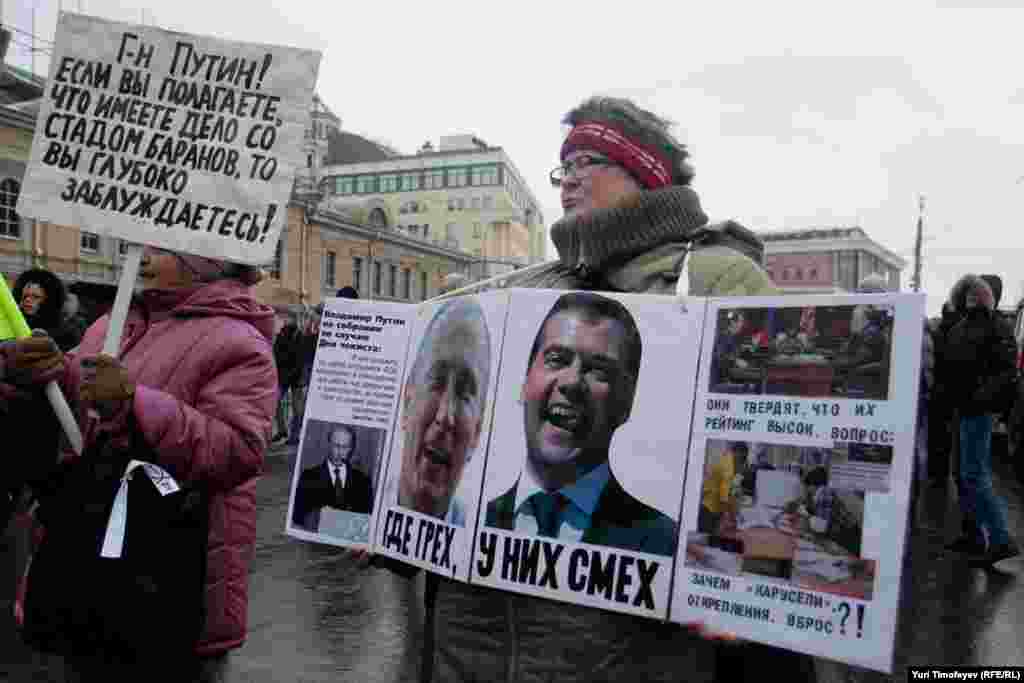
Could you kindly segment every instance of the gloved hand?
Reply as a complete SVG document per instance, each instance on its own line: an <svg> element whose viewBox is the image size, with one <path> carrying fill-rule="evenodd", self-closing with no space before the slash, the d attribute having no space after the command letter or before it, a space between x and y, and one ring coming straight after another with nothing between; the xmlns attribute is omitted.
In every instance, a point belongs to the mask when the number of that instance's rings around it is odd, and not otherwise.
<svg viewBox="0 0 1024 683"><path fill-rule="evenodd" d="M121 412L134 397L135 389L135 381L119 361L107 355L101 354L81 359L82 379L79 392L80 400L93 406L103 418L110 418Z"/></svg>
<svg viewBox="0 0 1024 683"><path fill-rule="evenodd" d="M59 378L63 370L64 356L53 340L43 331L36 330L31 337L4 344L2 349L4 372L4 381L19 386L26 386L45 383Z"/></svg>

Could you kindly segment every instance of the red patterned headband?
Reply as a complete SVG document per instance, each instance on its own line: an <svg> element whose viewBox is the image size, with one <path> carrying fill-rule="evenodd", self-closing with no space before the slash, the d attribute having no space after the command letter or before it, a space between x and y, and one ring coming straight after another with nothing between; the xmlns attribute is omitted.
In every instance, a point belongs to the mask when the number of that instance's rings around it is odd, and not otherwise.
<svg viewBox="0 0 1024 683"><path fill-rule="evenodd" d="M619 130L606 124L594 122L586 122L573 127L562 146L560 157L563 161L571 152L579 150L593 150L604 154L625 168L649 190L672 185L671 166L663 156L629 139Z"/></svg>

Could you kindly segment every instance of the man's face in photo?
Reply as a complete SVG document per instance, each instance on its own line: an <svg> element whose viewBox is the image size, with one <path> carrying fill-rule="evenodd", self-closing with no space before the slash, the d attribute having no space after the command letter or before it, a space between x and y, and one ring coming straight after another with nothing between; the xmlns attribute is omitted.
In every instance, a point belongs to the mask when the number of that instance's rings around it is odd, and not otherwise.
<svg viewBox="0 0 1024 683"><path fill-rule="evenodd" d="M335 466L346 465L350 462L354 447L354 439L347 429L337 429L330 434L328 458L331 464Z"/></svg>
<svg viewBox="0 0 1024 683"><path fill-rule="evenodd" d="M451 324L434 339L425 353L429 353L429 362L419 377L413 377L404 389L405 405L402 423L405 438L403 447L399 502L404 506L437 517L444 517L472 452L479 443L483 405L483 388L486 384L484 354L489 354L490 348L485 348L479 330L470 322L461 320Z"/></svg>
<svg viewBox="0 0 1024 683"><path fill-rule="evenodd" d="M624 360L626 332L622 324L610 318L591 319L583 312L568 310L555 315L545 323L541 342L529 368L523 390L525 429L529 458L541 465L555 466L575 462L582 453L606 452L613 433L625 420L632 402L633 381L626 373Z"/></svg>

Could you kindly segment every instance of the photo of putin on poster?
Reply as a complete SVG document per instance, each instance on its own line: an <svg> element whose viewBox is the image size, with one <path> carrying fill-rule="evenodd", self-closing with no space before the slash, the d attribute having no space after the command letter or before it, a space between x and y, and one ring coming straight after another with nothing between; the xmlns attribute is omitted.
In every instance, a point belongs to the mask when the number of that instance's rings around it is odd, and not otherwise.
<svg viewBox="0 0 1024 683"><path fill-rule="evenodd" d="M670 517L632 497L617 480L609 465L609 449L614 433L629 419L637 389L642 351L641 336L632 314L619 301L589 292L574 292L562 295L546 315L533 342L520 395L527 453L522 470L512 487L487 503L485 526L532 535L668 556L675 550L677 525Z"/></svg>
<svg viewBox="0 0 1024 683"><path fill-rule="evenodd" d="M451 525L465 527L465 508L456 495L465 469L480 445L485 402L492 372L491 337L483 309L475 299L463 298L444 303L432 318L423 334L402 392L401 443L400 469L397 485L397 505L442 520Z"/></svg>
<svg viewBox="0 0 1024 683"><path fill-rule="evenodd" d="M294 526L313 533L326 532L321 523L326 511L347 512L369 515L373 508L373 488L371 482L379 452L383 444L383 430L339 423L308 420L300 465L302 469L296 484L291 519Z"/></svg>

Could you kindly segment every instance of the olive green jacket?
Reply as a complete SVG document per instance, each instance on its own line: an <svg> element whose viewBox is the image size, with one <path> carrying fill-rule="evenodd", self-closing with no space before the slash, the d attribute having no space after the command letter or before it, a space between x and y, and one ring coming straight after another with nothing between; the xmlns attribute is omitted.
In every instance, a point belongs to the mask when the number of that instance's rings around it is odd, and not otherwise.
<svg viewBox="0 0 1024 683"><path fill-rule="evenodd" d="M688 282L684 291L693 296L737 296L770 295L779 293L762 268L747 255L727 245L730 238L725 228L731 223L708 224L693 190L677 186L639 194L617 208L594 211L583 217L559 221L552 226L551 235L559 254L558 259L454 291L444 296L472 294L499 288L573 289L654 294L676 294L679 277L685 271Z"/></svg>

